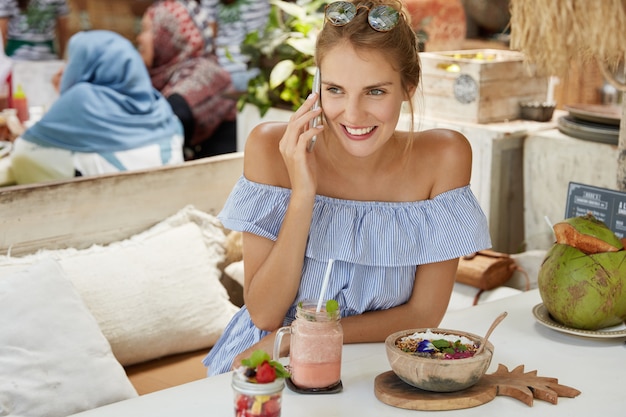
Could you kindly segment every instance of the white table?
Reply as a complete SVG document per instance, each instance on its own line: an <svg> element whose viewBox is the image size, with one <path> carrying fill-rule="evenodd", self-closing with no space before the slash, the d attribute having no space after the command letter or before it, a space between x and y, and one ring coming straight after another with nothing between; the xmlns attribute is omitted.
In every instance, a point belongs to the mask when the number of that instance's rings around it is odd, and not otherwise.
<svg viewBox="0 0 626 417"><path fill-rule="evenodd" d="M558 378L560 384L579 389L582 393L576 398L560 398L557 405L538 400L530 407L513 398L499 396L487 404L469 409L437 412L439 417L496 416L519 417L546 416L557 417L615 415L623 416L626 411L626 353L625 338L609 339L594 339L565 334L545 327L537 322L532 313L532 307L541 302L538 290L533 290L523 294L473 307L448 313L440 327L460 329L483 335L495 317L504 310L510 313L489 338L496 348L489 373L494 372L500 362L511 369L523 363L526 372L537 370L539 376ZM296 394L285 388L282 415L287 416L357 416L361 417L416 416L418 412L392 407L378 400L374 393L374 378L389 369L383 343L346 345L343 354L342 380L345 389L339 394L318 396ZM82 417L135 416L143 415L153 417L178 415L187 417L234 416L229 374L224 374L77 414Z"/></svg>

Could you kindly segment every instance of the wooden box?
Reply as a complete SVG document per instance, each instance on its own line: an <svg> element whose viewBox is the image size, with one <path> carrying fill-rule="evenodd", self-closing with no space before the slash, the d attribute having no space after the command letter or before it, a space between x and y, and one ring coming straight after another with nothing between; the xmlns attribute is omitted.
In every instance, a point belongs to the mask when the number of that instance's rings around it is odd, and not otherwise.
<svg viewBox="0 0 626 417"><path fill-rule="evenodd" d="M531 66L525 64L523 54L515 51L491 49L479 49L441 52L424 52L420 54L422 69L422 81L423 95L415 94L416 109L423 109L426 116L478 123L500 122L519 118L519 103L525 101L546 101L548 87L548 77L536 77Z"/></svg>

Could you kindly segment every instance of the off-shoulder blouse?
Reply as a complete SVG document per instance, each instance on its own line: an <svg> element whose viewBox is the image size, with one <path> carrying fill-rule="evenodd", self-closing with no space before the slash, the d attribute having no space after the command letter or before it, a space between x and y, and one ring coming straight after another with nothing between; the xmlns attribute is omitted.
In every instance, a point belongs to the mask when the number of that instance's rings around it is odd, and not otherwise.
<svg viewBox="0 0 626 417"><path fill-rule="evenodd" d="M442 193L432 199L410 202L356 201L316 195L299 290L283 324L289 325L295 318L296 305L302 300L318 300L324 274L330 259L334 260L325 298L338 300L342 317L360 314L366 311L386 309L405 303L411 294L418 265L448 260L491 247L487 220L469 185ZM276 241L292 194L290 189L253 182L241 176L218 217L226 228L250 233ZM245 306L233 318L220 339L203 362L209 369L209 376L229 371L234 357L268 333L255 328Z"/></svg>

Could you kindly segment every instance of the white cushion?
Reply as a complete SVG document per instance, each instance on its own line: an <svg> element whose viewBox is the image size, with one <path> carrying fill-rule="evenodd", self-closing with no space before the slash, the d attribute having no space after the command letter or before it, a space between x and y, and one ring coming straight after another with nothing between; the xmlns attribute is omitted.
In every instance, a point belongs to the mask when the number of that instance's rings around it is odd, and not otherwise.
<svg viewBox="0 0 626 417"><path fill-rule="evenodd" d="M0 416L64 416L137 396L122 367L113 355L109 344L73 286L56 262L48 259L26 267L14 268L12 273L3 274L0 278Z"/></svg>
<svg viewBox="0 0 626 417"><path fill-rule="evenodd" d="M243 260L237 261L230 264L224 269L224 273L235 281L243 287L244 285L244 277Z"/></svg>
<svg viewBox="0 0 626 417"><path fill-rule="evenodd" d="M218 220L213 216L189 206L146 231L128 239L105 246L96 246L83 250L68 249L55 251L43 251L23 259L0 259L0 266L4 262L28 262L45 256L57 259L99 324L102 331L111 344L113 352L120 363L125 366L172 354L211 347L215 343L238 308L229 301L229 296L220 281L221 273L217 265L223 261L225 236Z"/></svg>

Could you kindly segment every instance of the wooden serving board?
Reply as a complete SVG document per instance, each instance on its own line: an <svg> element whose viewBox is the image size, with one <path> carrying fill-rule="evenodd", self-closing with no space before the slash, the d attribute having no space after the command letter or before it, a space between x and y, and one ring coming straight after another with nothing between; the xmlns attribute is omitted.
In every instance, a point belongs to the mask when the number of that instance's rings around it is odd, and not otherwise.
<svg viewBox="0 0 626 417"><path fill-rule="evenodd" d="M494 399L497 395L497 387L489 383L485 382L484 378L470 388L460 391L445 393L440 393L421 390L408 384L403 381L392 371L388 371L379 375L375 379L375 395L381 401L389 405L400 408L415 410L450 410L470 408L484 404Z"/></svg>
<svg viewBox="0 0 626 417"><path fill-rule="evenodd" d="M389 405L400 408L415 410L433 411L462 409L475 407L489 402L497 396L507 396L520 400L529 406L533 406L533 398L557 404L559 396L573 398L580 394L578 390L558 383L557 378L541 377L537 376L537 371L524 372L524 366L521 365L510 371L503 365L499 364L497 371L492 374L486 374L473 386L465 390L446 393L440 393L421 390L406 383L396 376L393 371L384 372L375 378L375 395L381 401Z"/></svg>

